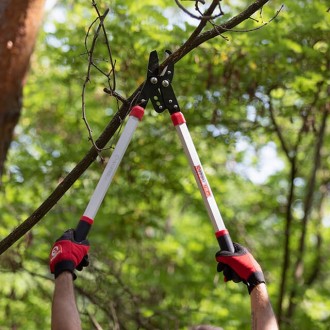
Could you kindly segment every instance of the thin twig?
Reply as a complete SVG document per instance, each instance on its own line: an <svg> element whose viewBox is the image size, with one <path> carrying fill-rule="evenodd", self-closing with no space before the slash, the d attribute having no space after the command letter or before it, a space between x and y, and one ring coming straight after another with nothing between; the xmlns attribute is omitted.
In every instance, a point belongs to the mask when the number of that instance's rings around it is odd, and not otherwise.
<svg viewBox="0 0 330 330"><path fill-rule="evenodd" d="M223 26L221 26L221 33L219 31L219 35L221 35L224 31L228 32L241 33L246 33L255 31L259 30L263 28L270 23L277 17L284 7L284 5L281 5L280 9L278 9L274 16L268 21L257 27L249 29L246 29L236 30L228 28L228 29ZM220 27L219 26L211 22L210 22L216 30ZM259 21L255 19L251 17L249 18L257 22Z"/></svg>
<svg viewBox="0 0 330 330"><path fill-rule="evenodd" d="M113 322L113 329L116 330L120 330L120 325L118 317L116 311L113 301L110 301L109 306L111 311Z"/></svg>
<svg viewBox="0 0 330 330"><path fill-rule="evenodd" d="M92 134L92 130L89 124L86 116L85 97L87 84L90 82L91 70L92 66L95 66L93 62L93 55L94 51L101 27L106 16L109 11L109 9L108 8L104 14L105 15L100 16L99 13L98 9L97 9L98 17L98 18L94 20L88 29L85 39L85 46L88 56L88 65L86 77L82 88L82 118L87 128L90 140L97 151L100 152L101 150L95 143ZM98 19L100 22L94 35L90 49L88 49L87 45L87 41L89 34L90 31L92 27L97 21ZM94 4L93 0L93 5L96 9L98 7Z"/></svg>
<svg viewBox="0 0 330 330"><path fill-rule="evenodd" d="M215 15L212 15L202 14L199 16L193 14L182 5L179 1L180 0L175 0L176 3L178 7L188 15L193 18L199 20L212 20L224 15L224 14L221 8L220 3L221 0L218 0L216 1L219 6L219 13ZM195 8L200 14L201 12L198 6L198 1L196 1L195 4Z"/></svg>
<svg viewBox="0 0 330 330"><path fill-rule="evenodd" d="M93 325L96 330L103 330L103 329L96 319L92 314L91 312L87 311L88 316L91 321Z"/></svg>
<svg viewBox="0 0 330 330"><path fill-rule="evenodd" d="M115 91L116 87L116 81L115 68L116 62L113 58L111 49L104 24L104 21L109 11L109 8L105 11L103 15L100 12L95 1L93 0L92 5L97 13L97 17L88 28L85 38L85 46L86 52L88 56L88 64L86 76L82 89L82 118L88 131L89 139L99 154L104 149L97 146L95 142L92 134L92 130L87 119L86 110L85 98L87 85L91 80L91 69L93 68L106 77L108 86L105 91L110 95L115 97L117 102L117 106L119 110L119 105L118 101L121 101L123 103L127 102L126 99L119 94ZM102 31L104 38L107 50L108 56L108 60L102 60L110 63L110 68L108 72L100 68L97 63L97 62L101 60L97 60L94 56L95 49L99 35L100 31ZM92 46L88 47L87 42L92 28L97 21L99 22L98 26L94 34L91 45Z"/></svg>
<svg viewBox="0 0 330 330"><path fill-rule="evenodd" d="M190 43L199 35L206 25L209 20L210 19L204 18L203 18L199 24L187 40L184 45L186 45ZM213 0L213 1L207 10L205 11L204 16L205 17L209 17L213 12L218 4L218 0Z"/></svg>

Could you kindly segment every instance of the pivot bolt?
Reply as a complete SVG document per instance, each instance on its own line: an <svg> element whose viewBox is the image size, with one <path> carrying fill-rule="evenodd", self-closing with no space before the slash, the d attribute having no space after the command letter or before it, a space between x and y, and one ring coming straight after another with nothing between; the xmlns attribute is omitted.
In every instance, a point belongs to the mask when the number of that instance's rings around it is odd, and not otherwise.
<svg viewBox="0 0 330 330"><path fill-rule="evenodd" d="M169 85L169 81L167 80L163 80L162 83L163 87L168 87Z"/></svg>
<svg viewBox="0 0 330 330"><path fill-rule="evenodd" d="M153 84L157 84L158 83L158 79L156 77L152 77L150 80L151 83Z"/></svg>

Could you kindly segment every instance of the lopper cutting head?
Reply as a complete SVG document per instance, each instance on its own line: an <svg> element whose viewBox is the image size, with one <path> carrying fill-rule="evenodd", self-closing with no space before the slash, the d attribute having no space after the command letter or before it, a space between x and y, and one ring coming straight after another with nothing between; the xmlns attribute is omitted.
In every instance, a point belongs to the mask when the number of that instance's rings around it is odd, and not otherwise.
<svg viewBox="0 0 330 330"><path fill-rule="evenodd" d="M157 52L155 50L150 53L148 66L147 73L147 77L145 83L143 87L137 103L141 106L145 108L150 99L156 112L161 113L167 109L172 114L180 111L180 109L171 84L174 74L174 63L170 64L160 71L159 60ZM166 55L168 56L172 53L166 49Z"/></svg>

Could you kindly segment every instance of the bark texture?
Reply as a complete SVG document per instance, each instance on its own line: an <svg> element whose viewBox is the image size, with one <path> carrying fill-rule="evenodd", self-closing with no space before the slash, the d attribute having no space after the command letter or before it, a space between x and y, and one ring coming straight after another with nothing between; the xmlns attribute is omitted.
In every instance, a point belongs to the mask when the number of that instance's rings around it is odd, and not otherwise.
<svg viewBox="0 0 330 330"><path fill-rule="evenodd" d="M0 179L4 169L4 164L10 144L13 138L14 129L19 119L21 111L22 105L23 87L26 74L28 70L30 58L35 44L38 29L41 23L45 0L29 0L25 1L19 0L0 0L0 72L1 76L0 81Z"/></svg>

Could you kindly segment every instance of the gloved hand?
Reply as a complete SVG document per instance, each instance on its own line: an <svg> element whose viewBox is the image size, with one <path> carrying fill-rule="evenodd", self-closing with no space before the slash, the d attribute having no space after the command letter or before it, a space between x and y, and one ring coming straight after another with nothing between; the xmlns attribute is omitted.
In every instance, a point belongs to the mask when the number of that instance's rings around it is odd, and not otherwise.
<svg viewBox="0 0 330 330"><path fill-rule="evenodd" d="M218 264L217 268L218 272L223 272L225 282L232 280L237 283L243 281L247 286L249 293L249 295L254 287L261 283L265 283L264 275L260 266L254 258L248 251L246 248L237 243L233 243L235 249L234 253L226 251L218 251L216 254L216 259Z"/></svg>
<svg viewBox="0 0 330 330"><path fill-rule="evenodd" d="M88 258L89 244L88 240L84 240L81 242L75 242L74 235L75 231L73 229L69 229L55 242L50 253L50 269L51 273L55 275L55 279L59 275L64 271L68 271L72 273L73 279L75 280L77 276L74 272L75 268L80 271L85 267L88 266L89 262Z"/></svg>

